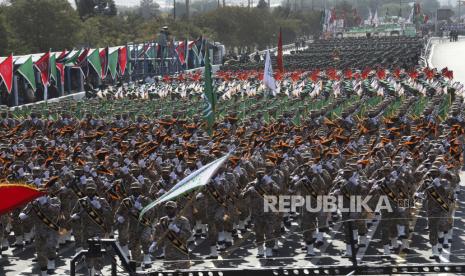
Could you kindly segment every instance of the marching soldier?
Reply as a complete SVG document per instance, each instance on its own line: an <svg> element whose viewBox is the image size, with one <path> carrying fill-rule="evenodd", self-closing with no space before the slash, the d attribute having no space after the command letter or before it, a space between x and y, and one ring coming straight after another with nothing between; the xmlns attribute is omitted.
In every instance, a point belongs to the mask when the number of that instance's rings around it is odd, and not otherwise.
<svg viewBox="0 0 465 276"><path fill-rule="evenodd" d="M84 244L84 248L88 249L88 240L96 238L104 238L108 236L111 229L111 209L107 201L97 195L97 187L93 180L87 180L85 192L86 192L86 196L79 199L77 203L73 209L71 219L79 221L79 223L82 233ZM100 274L100 270L102 269L102 260L98 257L92 257L86 260L89 271L92 274Z"/></svg>
<svg viewBox="0 0 465 276"><path fill-rule="evenodd" d="M156 225L154 237L156 240L150 246L149 250L153 252L158 245L164 247L166 266L169 269L186 269L190 266L189 257L189 250L187 246L187 241L191 234L191 229L189 221L183 216L177 213L177 204L171 200L165 203L166 216L162 217Z"/></svg>
<svg viewBox="0 0 465 276"><path fill-rule="evenodd" d="M131 196L123 199L116 213L116 224L125 224L128 229L129 237L129 248L131 251L132 259L139 263L143 263L146 268L151 264L151 257L149 253L149 248L151 244L151 237L152 233L151 222L153 218L152 212L149 211L139 220L140 211L152 201L149 198L141 194L142 187L139 182L135 182L130 185L131 192ZM144 254L142 259L141 250Z"/></svg>
<svg viewBox="0 0 465 276"><path fill-rule="evenodd" d="M46 194L38 198L31 203L28 204L19 215L19 217L22 221L31 220L35 228L35 237L34 241L36 249L38 264L39 264L42 276L52 274L55 269L56 249L60 228L58 224L60 211L60 200L57 198ZM44 190L46 189L45 185L41 185L39 188Z"/></svg>

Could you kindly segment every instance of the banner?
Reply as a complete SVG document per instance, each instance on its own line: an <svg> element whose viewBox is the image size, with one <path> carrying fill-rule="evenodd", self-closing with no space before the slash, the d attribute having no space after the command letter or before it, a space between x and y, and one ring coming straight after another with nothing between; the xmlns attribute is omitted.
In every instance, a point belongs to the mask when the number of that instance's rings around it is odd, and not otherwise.
<svg viewBox="0 0 465 276"><path fill-rule="evenodd" d="M50 52L48 52L42 56L35 64L41 75L41 79L42 83L44 86L48 86L49 84L49 78L50 72L49 74L50 66Z"/></svg>
<svg viewBox="0 0 465 276"><path fill-rule="evenodd" d="M8 93L11 93L13 82L13 56L11 55L5 59L1 64L0 62L0 78L2 79L6 86Z"/></svg>
<svg viewBox="0 0 465 276"><path fill-rule="evenodd" d="M36 82L33 65L32 59L31 55L22 65L21 64L17 70L17 72L21 74L29 84L34 92L35 90L36 92Z"/></svg>

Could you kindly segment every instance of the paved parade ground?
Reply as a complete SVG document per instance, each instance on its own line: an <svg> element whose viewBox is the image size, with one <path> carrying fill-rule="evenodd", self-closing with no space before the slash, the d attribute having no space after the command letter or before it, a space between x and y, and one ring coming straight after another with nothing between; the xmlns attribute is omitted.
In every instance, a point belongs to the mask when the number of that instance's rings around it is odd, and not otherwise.
<svg viewBox="0 0 465 276"><path fill-rule="evenodd" d="M202 238L196 239L196 244L191 245L193 270L221 268L239 268L243 269L265 267L287 267L291 268L324 265L351 265L350 259L341 257L345 248L344 235L341 231L341 221L336 222L325 242L316 252L317 256L310 258L305 257L305 251L301 250L302 244L302 236L295 220L289 230L279 239L282 246L273 259L257 259L257 249L254 244L254 235L252 231L245 232L240 238L235 240L235 244L220 254L220 258L215 261L203 260L203 256L209 255L209 247ZM465 262L465 211L464 207L465 197L463 190L465 183L465 173L461 172L461 187L457 202L458 205L454 215L454 223L451 247L442 251L439 260L431 259L431 249L428 236L426 213L423 203L418 202L413 226L414 230L409 237L411 253L392 254L390 260L383 255L383 246L381 242L381 234L378 226L379 220L375 219L371 221L368 233L368 245L358 250L357 257L359 264L377 266L395 264L408 264L457 263ZM465 69L463 55L465 51L465 40L454 43L440 42L434 45L431 60L434 67L440 68L447 67L454 71L455 80L465 83ZM21 248L9 248L0 260L0 276L35 275L40 273L33 260L35 249L31 244ZM71 242L60 247L55 275L69 275L70 260L74 254L74 244ZM163 262L159 260L155 260L151 271L156 271ZM109 274L110 267L106 266L103 271L105 275ZM84 273L82 263L80 263L81 272ZM119 266L118 270L123 274L123 270Z"/></svg>
<svg viewBox="0 0 465 276"><path fill-rule="evenodd" d="M462 83L465 83L465 63L464 59L465 47L465 38L461 37L463 38L457 42L450 43L448 39L444 38L443 40L438 42L434 44L431 62L433 67L440 68L448 67L449 69L453 70L454 74L454 79Z"/></svg>

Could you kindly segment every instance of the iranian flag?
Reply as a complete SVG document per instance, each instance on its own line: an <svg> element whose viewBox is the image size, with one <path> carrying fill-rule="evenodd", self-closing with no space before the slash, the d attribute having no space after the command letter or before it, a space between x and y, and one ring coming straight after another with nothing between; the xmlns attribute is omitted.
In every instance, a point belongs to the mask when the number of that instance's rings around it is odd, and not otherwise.
<svg viewBox="0 0 465 276"><path fill-rule="evenodd" d="M24 205L38 197L45 195L45 193L34 187L29 185L24 184L20 184L0 183L0 215L6 214L11 211Z"/></svg>
<svg viewBox="0 0 465 276"><path fill-rule="evenodd" d="M36 68L39 70L41 77L42 84L45 86L47 86L49 85L50 67L50 52L46 52L35 64Z"/></svg>
<svg viewBox="0 0 465 276"><path fill-rule="evenodd" d="M17 70L18 74L19 72L29 84L34 92L35 90L36 92L36 83L33 65L32 59L31 55L22 65L21 64Z"/></svg>
<svg viewBox="0 0 465 276"><path fill-rule="evenodd" d="M118 50L118 61L121 75L124 75L125 73L126 68L127 64L127 47L123 47Z"/></svg>
<svg viewBox="0 0 465 276"><path fill-rule="evenodd" d="M104 80L107 74L108 68L108 47L106 47L99 53L101 66L101 78Z"/></svg>
<svg viewBox="0 0 465 276"><path fill-rule="evenodd" d="M7 89L8 93L11 93L13 81L13 57L11 54L10 56L6 58L3 62L0 63L0 77L3 81L4 82Z"/></svg>

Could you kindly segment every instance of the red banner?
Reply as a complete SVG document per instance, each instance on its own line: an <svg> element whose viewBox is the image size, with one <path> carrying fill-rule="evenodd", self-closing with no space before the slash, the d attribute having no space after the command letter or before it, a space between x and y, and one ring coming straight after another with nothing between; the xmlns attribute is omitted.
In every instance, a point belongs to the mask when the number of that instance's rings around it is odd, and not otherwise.
<svg viewBox="0 0 465 276"><path fill-rule="evenodd" d="M35 64L39 71L41 75L42 84L45 86L48 86L49 82L49 74L50 76L49 70L50 56L50 52L48 52L42 56Z"/></svg>
<svg viewBox="0 0 465 276"><path fill-rule="evenodd" d="M99 53L101 65L101 74L103 80L106 77L108 65L108 47L106 47Z"/></svg>
<svg viewBox="0 0 465 276"><path fill-rule="evenodd" d="M120 71L121 75L124 75L126 69L127 61L127 48L125 47L121 48L119 50L118 64L119 62Z"/></svg>
<svg viewBox="0 0 465 276"><path fill-rule="evenodd" d="M0 215L4 214L10 211L23 206L24 205L38 197L39 197L45 194L36 188L32 186L21 184L0 184Z"/></svg>
<svg viewBox="0 0 465 276"><path fill-rule="evenodd" d="M0 78L2 79L6 86L8 93L11 93L13 81L13 57L11 54L9 57L5 59L1 64L0 62Z"/></svg>
<svg viewBox="0 0 465 276"><path fill-rule="evenodd" d="M60 73L61 83L62 84L64 84L64 78L65 80L64 71L64 64L60 63L56 63L56 66Z"/></svg>

